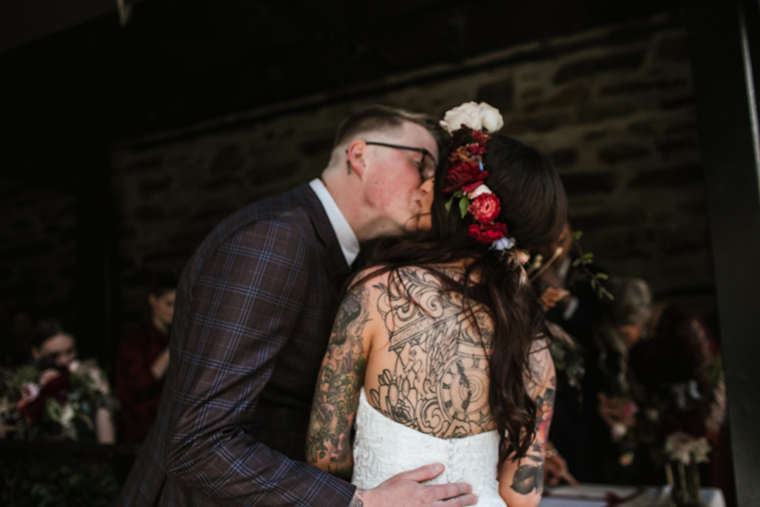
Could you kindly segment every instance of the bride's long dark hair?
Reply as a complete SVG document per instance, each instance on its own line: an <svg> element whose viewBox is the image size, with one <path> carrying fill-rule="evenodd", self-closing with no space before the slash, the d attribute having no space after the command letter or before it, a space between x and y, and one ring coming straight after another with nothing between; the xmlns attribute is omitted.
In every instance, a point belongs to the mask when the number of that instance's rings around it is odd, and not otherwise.
<svg viewBox="0 0 760 507"><path fill-rule="evenodd" d="M418 239L398 238L383 240L374 247L371 263L381 266L364 279L387 271L396 280L398 269L407 266L424 266L436 275L447 289L462 292L467 310L472 314L470 300L486 305L494 321L493 347L490 358L490 407L501 437L499 450L500 464L514 453L515 458L524 457L535 434L537 409L524 384L524 374L529 371L528 358L531 345L543 328L544 314L532 289L520 269L509 268L488 245L479 244L467 234L468 226L475 222L469 213L463 218L455 208L449 214L445 208L444 182L448 164L443 162L438 169L435 180L431 230ZM487 151L483 159L484 165L489 174L484 182L501 200L501 212L496 221L507 224L509 236L515 239L519 249L551 244L561 233L567 217L567 203L564 188L557 172L546 156L537 150L509 137L494 136L487 143ZM462 281L455 280L437 268L437 264L459 261L464 259L474 259L467 267ZM475 284L469 279L472 272L479 272L482 283Z"/></svg>

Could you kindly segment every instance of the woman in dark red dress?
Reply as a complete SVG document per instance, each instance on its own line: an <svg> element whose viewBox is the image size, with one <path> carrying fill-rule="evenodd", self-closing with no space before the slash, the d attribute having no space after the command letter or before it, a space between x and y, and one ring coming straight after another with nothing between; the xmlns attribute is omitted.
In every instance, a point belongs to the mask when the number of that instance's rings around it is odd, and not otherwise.
<svg viewBox="0 0 760 507"><path fill-rule="evenodd" d="M169 332L173 319L174 303L176 291L176 279L169 274L158 274L152 283L147 297L148 317L142 324L125 334L121 340L116 364L115 379L117 394L121 403L121 409L117 415L117 426L120 440L127 443L140 443L145 439L156 417L165 374L169 364Z"/></svg>

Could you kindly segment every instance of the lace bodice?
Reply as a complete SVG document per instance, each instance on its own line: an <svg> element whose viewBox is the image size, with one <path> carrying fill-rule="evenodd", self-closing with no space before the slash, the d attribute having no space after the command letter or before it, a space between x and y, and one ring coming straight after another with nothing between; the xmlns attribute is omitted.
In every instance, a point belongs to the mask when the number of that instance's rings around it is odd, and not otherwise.
<svg viewBox="0 0 760 507"><path fill-rule="evenodd" d="M445 465L445 471L428 484L441 484L455 482L465 482L470 484L478 498L478 507L507 507L499 495L497 476L499 438L496 430L457 439L441 439L420 432L387 418L370 405L362 388L356 419L356 432L353 450L354 468L352 483L362 488L373 488L398 473L410 470L427 464L439 462Z"/></svg>

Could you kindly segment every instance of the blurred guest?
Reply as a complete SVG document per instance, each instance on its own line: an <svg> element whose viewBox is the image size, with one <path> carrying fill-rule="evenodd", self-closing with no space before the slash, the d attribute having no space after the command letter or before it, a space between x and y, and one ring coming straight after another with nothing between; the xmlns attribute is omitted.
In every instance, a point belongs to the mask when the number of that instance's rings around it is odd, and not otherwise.
<svg viewBox="0 0 760 507"><path fill-rule="evenodd" d="M32 332L31 339L31 353L38 366L40 373L39 384L42 389L64 377L76 378L89 384L100 394L102 399L108 398L110 394L110 389L106 375L97 365L94 360L79 361L76 341L74 335L56 319L44 318L37 323ZM110 444L115 442L115 433L111 411L113 407L97 404L94 413L94 425L95 437L99 443L106 443ZM65 383L71 387L65 389L65 393L76 392L76 386L69 380ZM79 430L74 434L77 440L87 439ZM69 402L74 400L65 400Z"/></svg>
<svg viewBox="0 0 760 507"><path fill-rule="evenodd" d="M592 312L598 298L590 282L590 274L600 271L598 267L581 265L581 252L569 221L557 241L532 253L536 257L540 256L541 264L532 276L537 292L541 294L554 294L553 300L546 305L547 319L561 328L565 333L555 332L551 350L557 373L557 389L554 415L547 446L545 469L545 480L547 484L590 482L601 482L602 469L600 452L594 447L595 435L601 426L596 409L597 375L586 373L589 368L588 357L593 357L595 348L592 336Z"/></svg>
<svg viewBox="0 0 760 507"><path fill-rule="evenodd" d="M599 414L608 427L612 452L607 463L608 481L645 484L661 483L664 479L663 441L669 434L679 431L698 437L707 437L713 448L710 464L703 469L703 484L719 487L729 496L732 482L730 467L725 466L728 448L726 414L726 392L719 345L707 325L695 312L678 305L652 304L650 289L645 281L635 278L611 278L606 285L615 299L601 301L599 318L594 327L595 339L599 347L598 364L607 386L599 393Z"/></svg>
<svg viewBox="0 0 760 507"><path fill-rule="evenodd" d="M122 407L117 416L120 439L127 443L138 443L144 440L156 418L164 377L169 365L169 334L173 319L177 280L169 273L160 273L153 278L146 299L147 309L145 318L141 324L124 335L119 346L115 375L117 393Z"/></svg>

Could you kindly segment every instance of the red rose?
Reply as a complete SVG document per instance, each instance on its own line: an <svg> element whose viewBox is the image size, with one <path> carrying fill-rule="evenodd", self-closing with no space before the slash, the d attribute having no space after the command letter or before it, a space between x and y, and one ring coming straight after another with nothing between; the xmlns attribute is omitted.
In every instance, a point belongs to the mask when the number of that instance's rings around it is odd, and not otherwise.
<svg viewBox="0 0 760 507"><path fill-rule="evenodd" d="M486 151L486 147L485 142L480 143L479 141L474 143L469 143L464 146L467 151L471 153L472 156L480 156L484 155Z"/></svg>
<svg viewBox="0 0 760 507"><path fill-rule="evenodd" d="M60 374L46 383L41 389L37 397L29 401L19 408L22 415L33 424L37 423L43 415L47 397L55 398L60 404L66 400L71 389L69 378L68 371L60 369Z"/></svg>
<svg viewBox="0 0 760 507"><path fill-rule="evenodd" d="M485 145L486 142L491 139L491 136L479 130L475 130L473 131L472 132L472 138L473 138L475 142L480 144ZM484 145L484 149L485 151L485 147Z"/></svg>
<svg viewBox="0 0 760 507"><path fill-rule="evenodd" d="M484 193L479 195L469 204L468 211L479 222L484 223L488 223L494 220L500 213L500 202L497 196L492 193Z"/></svg>
<svg viewBox="0 0 760 507"><path fill-rule="evenodd" d="M468 184L485 179L488 175L488 171L481 171L479 165L474 163L461 161L450 165L446 175L444 186L444 193L450 193L455 191Z"/></svg>
<svg viewBox="0 0 760 507"><path fill-rule="evenodd" d="M480 243L486 245L505 237L507 232L507 228L505 224L497 223L491 224L473 224L469 227L468 232L469 236L473 238Z"/></svg>
<svg viewBox="0 0 760 507"><path fill-rule="evenodd" d="M484 184L480 181L476 181L476 182L465 185L462 187L462 191L466 194L468 194L472 192L476 189L481 185Z"/></svg>
<svg viewBox="0 0 760 507"><path fill-rule="evenodd" d="M468 127L463 126L452 133L452 136L449 142L449 146L457 146L461 144L476 143L483 144L489 140L491 136L479 130L474 130Z"/></svg>

